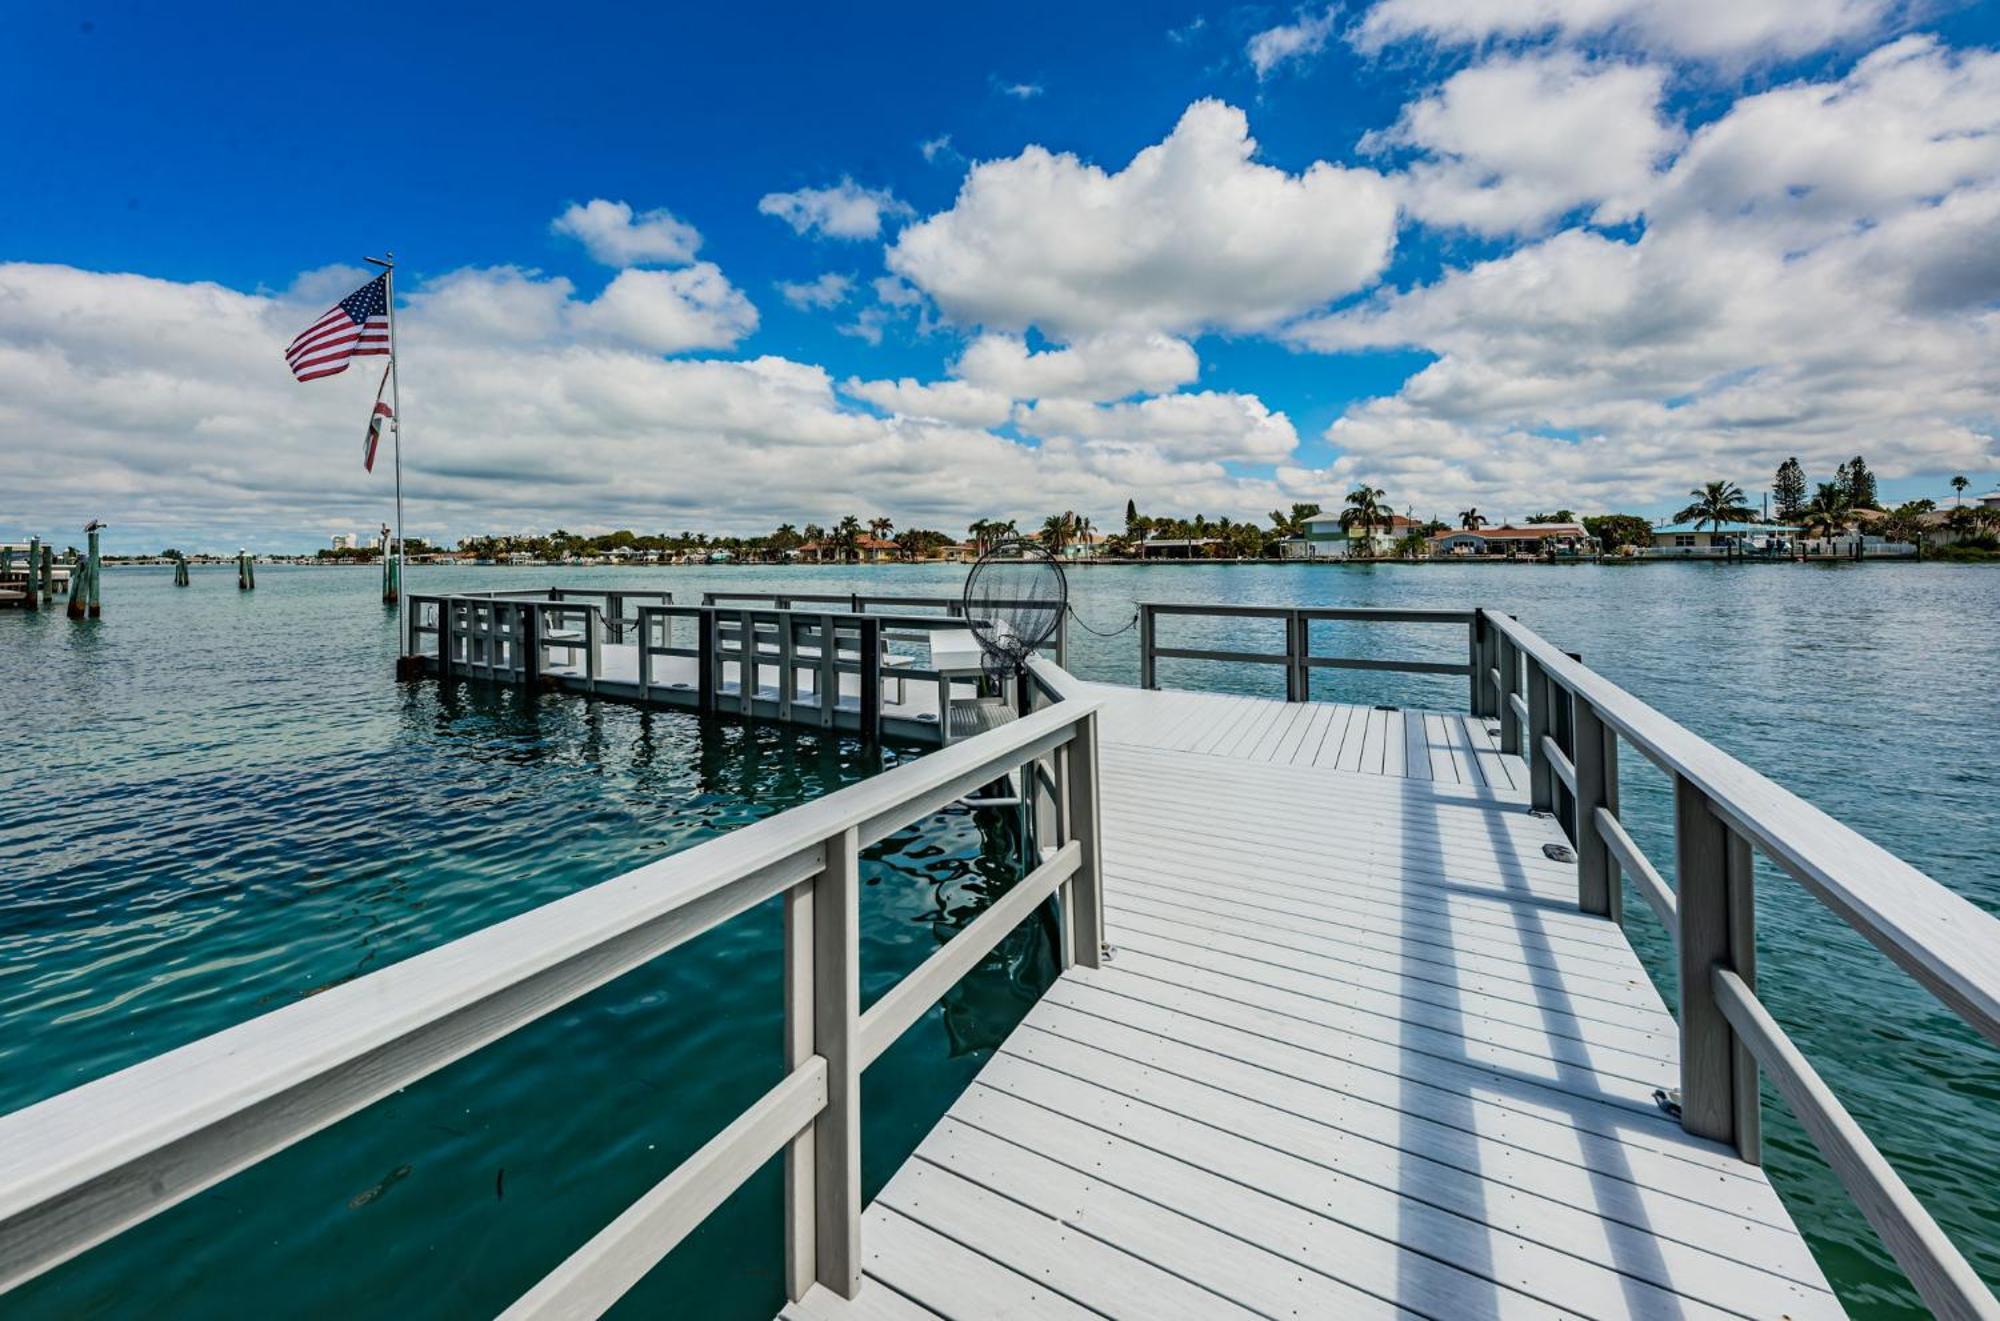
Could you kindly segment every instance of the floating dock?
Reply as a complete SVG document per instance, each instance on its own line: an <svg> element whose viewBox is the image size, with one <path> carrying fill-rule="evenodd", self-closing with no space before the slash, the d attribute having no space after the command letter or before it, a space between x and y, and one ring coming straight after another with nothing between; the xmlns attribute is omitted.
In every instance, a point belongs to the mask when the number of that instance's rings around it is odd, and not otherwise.
<svg viewBox="0 0 2000 1321"><path fill-rule="evenodd" d="M506 1317L593 1317L609 1309L737 1188L773 1160L784 1168L782 1315L795 1321L935 1317L1833 1317L1843 1309L1761 1168L1761 1079L1772 1083L1927 1305L1943 1318L2000 1317L2000 1304L1757 997L1756 862L1820 901L1976 1031L2000 1045L2000 921L1688 731L1498 611L1142 606L1138 689L1084 682L1043 658L1014 685L987 728L950 741L887 772L0 1118L0 1291L32 1277L719 925L777 899L783 903L784 1074L760 1099L542 1277ZM889 709L878 604L586 602L581 640L562 620L575 603L537 593L528 609L467 606L411 616L408 636L447 675L577 685L542 665L544 648L598 647L582 679L654 693L656 674L614 676L605 657L630 627L637 664L692 659L713 714L828 722ZM1044 904L1056 914L1062 974L870 1204L861 1196L861 1074ZM861 852L967 798L1025 813L1024 875L902 981L862 1008L859 979ZM1465 710L1416 710L1313 701L1316 675L1346 669L1460 678ZM1315 624L1433 625L1463 644L1462 661L1321 654ZM1673 856L1661 864L1641 851L1619 814L1622 755L1650 760L1673 784ZM1188 659L1283 667L1287 700L1158 690L1159 664ZM1678 1000L1670 1013L1621 930L1627 881L1674 941ZM1220 651L1161 638L1189 615L1282 632L1272 651ZM697 638L662 637L670 612L692 612ZM940 702L956 706L953 675L930 664ZM820 680L756 678L770 666Z"/></svg>

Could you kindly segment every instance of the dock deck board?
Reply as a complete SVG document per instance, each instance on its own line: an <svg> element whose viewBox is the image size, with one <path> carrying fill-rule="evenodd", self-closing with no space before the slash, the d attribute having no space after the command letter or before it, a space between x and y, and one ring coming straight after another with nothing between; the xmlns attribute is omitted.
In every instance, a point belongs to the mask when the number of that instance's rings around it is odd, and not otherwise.
<svg viewBox="0 0 2000 1321"><path fill-rule="evenodd" d="M1062 975L864 1214L865 1287L852 1303L817 1289L785 1312L794 1318L1055 1316L1814 1317L1844 1314L1762 1171L1683 1131L1651 1098L1679 1081L1675 1024L1619 928L1577 911L1574 867L1543 855L1561 832L1528 811L1522 762L1501 752L1485 721L1451 714L1093 686L1099 698L1108 966Z"/></svg>

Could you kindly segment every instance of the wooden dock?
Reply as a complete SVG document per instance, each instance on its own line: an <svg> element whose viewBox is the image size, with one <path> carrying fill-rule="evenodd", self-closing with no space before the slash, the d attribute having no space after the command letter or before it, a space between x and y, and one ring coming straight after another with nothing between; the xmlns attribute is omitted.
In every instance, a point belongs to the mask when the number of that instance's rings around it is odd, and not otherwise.
<svg viewBox="0 0 2000 1321"><path fill-rule="evenodd" d="M786 1311L787 1317L1038 1316L1823 1317L1843 1312L1762 1172L1719 1144L1688 1136L1652 1097L1679 1086L1676 1026L1615 923L1576 911L1576 866L1545 854L1568 843L1555 821L1530 815L1525 762L1501 752L1485 721L1449 714L1084 686L1103 706L1100 725L1107 964L1063 975L863 1215L864 1286L852 1302L817 1290Z"/></svg>
<svg viewBox="0 0 2000 1321"><path fill-rule="evenodd" d="M2000 922L1495 611L1147 604L1140 609L1138 689L1085 682L1040 659L964 735L888 771L0 1118L0 1294L729 920L783 902L784 1073L770 1089L507 1308L506 1318L592 1317L607 1311L735 1190L774 1159L784 1168L782 1316L798 1321L932 1317L1826 1317L1843 1310L1761 1169L1761 1080L1771 1082L1928 1307L1941 1318L2000 1321L2000 1303L1757 997L1756 871L1817 899L1974 1030L2000 1045ZM735 607L598 604L537 595L407 600L405 670L605 692L629 626L640 701L658 691L656 666L696 663L702 712L889 734L885 630L963 627L964 619L873 619L862 602ZM1044 905L1054 910L1061 975L872 1202L861 1195L862 1074ZM863 851L946 810L1017 812L1021 875L921 965L862 1008L859 892ZM1312 701L1315 677L1357 669L1463 680L1463 712ZM1673 854L1665 868L1646 856L1619 815L1619 757L1650 760L1673 784ZM1160 660L1282 667L1287 700L1158 690ZM1315 625L1446 629L1461 657L1321 654ZM1674 942L1678 998L1671 1014L1624 936L1626 880ZM957 700L942 644L927 667L943 709ZM1241 650L1255 628L1283 632L1279 650ZM589 660L551 676L552 653L579 647ZM1159 629L1207 616L1176 643Z"/></svg>

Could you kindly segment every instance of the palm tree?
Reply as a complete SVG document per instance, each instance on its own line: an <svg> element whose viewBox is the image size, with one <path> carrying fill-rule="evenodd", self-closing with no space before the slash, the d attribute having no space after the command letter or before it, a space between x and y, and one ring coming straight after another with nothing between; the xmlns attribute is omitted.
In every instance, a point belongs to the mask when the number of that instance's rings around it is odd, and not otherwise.
<svg viewBox="0 0 2000 1321"><path fill-rule="evenodd" d="M832 532L832 538L838 550L841 559L851 562L858 557L858 545L862 524L856 516L850 514L842 518Z"/></svg>
<svg viewBox="0 0 2000 1321"><path fill-rule="evenodd" d="M1822 482L1817 484L1815 496L1803 511L1803 522L1808 531L1831 537L1845 530L1851 518L1851 507L1846 489L1838 482Z"/></svg>
<svg viewBox="0 0 2000 1321"><path fill-rule="evenodd" d="M1964 475L1955 475L1949 482L1954 491L1956 504L1962 505L1963 493L1971 483Z"/></svg>
<svg viewBox="0 0 2000 1321"><path fill-rule="evenodd" d="M1387 518L1381 502L1386 499L1387 491L1364 484L1346 494L1347 506L1341 516L1341 526L1351 534L1356 525L1361 528L1363 541L1367 554L1373 554L1373 532L1378 525L1386 526Z"/></svg>
<svg viewBox="0 0 2000 1321"><path fill-rule="evenodd" d="M1459 516L1461 530L1476 531L1481 527L1489 525L1490 521L1486 518L1475 507L1460 511Z"/></svg>
<svg viewBox="0 0 2000 1321"><path fill-rule="evenodd" d="M894 527L893 519L882 516L878 516L869 520L868 525L872 536L878 539L889 539Z"/></svg>
<svg viewBox="0 0 2000 1321"><path fill-rule="evenodd" d="M1695 497L1695 502L1674 515L1674 522L1693 521L1697 532L1706 523L1719 532L1726 523L1750 522L1756 518L1756 511L1746 503L1742 491L1735 483L1727 481L1710 481L1689 493Z"/></svg>
<svg viewBox="0 0 2000 1321"><path fill-rule="evenodd" d="M1069 542L1075 516L1067 512L1050 515L1046 517L1038 535L1041 541L1047 546L1051 553L1060 556Z"/></svg>

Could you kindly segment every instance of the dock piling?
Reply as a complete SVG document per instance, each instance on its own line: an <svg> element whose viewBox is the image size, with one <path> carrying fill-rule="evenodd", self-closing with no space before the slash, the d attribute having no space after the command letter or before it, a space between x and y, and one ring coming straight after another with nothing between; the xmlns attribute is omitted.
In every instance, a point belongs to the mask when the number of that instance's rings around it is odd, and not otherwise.
<svg viewBox="0 0 2000 1321"><path fill-rule="evenodd" d="M41 545L38 537L30 537L23 583L22 602L23 608L32 612L39 608L38 588L36 579L39 567ZM11 560L11 548L9 554Z"/></svg>
<svg viewBox="0 0 2000 1321"><path fill-rule="evenodd" d="M73 568L67 615L72 619L97 618L101 615L100 589L99 584L100 548L99 533L105 524L94 520L86 526L87 546L84 559Z"/></svg>

